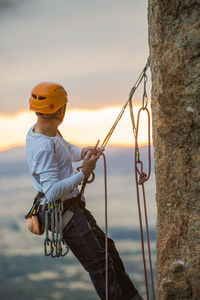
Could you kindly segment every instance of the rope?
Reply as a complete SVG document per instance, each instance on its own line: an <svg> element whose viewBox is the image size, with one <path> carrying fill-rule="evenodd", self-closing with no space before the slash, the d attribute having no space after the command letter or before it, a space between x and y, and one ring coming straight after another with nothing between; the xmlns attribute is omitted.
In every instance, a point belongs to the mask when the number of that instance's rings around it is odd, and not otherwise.
<svg viewBox="0 0 200 300"><path fill-rule="evenodd" d="M142 251L144 270L147 299L148 300L149 300L148 280L147 276L146 263L144 247L143 229L141 213L140 198L139 185L143 186L142 187L142 193L144 206L145 222L146 228L147 242L148 250L148 254L150 269L151 284L152 288L153 300L155 300L154 282L153 277L153 273L151 257L150 239L149 236L148 219L147 215L146 200L144 184L150 177L151 169L151 161L150 128L150 115L149 111L146 107L142 107L138 112L137 121L137 125L135 134L135 175L136 185L137 199L138 209L140 228L141 241ZM140 159L140 154L138 144L138 139L139 123L141 111L145 111L147 112L148 122L148 175L144 172L143 171L143 163Z"/></svg>
<svg viewBox="0 0 200 300"><path fill-rule="evenodd" d="M130 103L132 99L133 95L144 77L149 66L149 59L148 59L146 64L144 68L136 81L134 85L129 94L129 98L128 99L122 108L118 116L113 124L113 125L105 138L101 146L101 147L105 148L105 146L106 146L116 127L123 115L126 109L126 108Z"/></svg>
<svg viewBox="0 0 200 300"><path fill-rule="evenodd" d="M143 262L144 268L145 284L146 288L147 300L149 300L149 294L147 273L145 253L144 246L144 240L142 219L140 201L139 185L143 186L142 187L142 192L144 207L145 220L147 240L148 252L148 256L149 260L151 281L153 300L155 300L155 295L152 265L150 243L147 212L145 191L144 184L150 177L151 169L151 155L150 132L150 114L148 108L147 110L148 100L146 89L147 77L146 72L149 66L149 58L144 68L136 82L134 86L131 90L127 101L121 110L113 125L107 135L102 144L102 147L106 148L105 147L111 137L113 132L118 124L123 115L125 111L127 106L129 105L130 116L132 125L132 129L135 141L135 175L136 185L137 199L138 209L140 228L141 241ZM139 122L141 111L146 111L148 118L148 175L143 170L143 163L140 159L140 154L138 144L138 140ZM135 123L132 104L132 97L140 83L144 78L144 89L142 102L142 106L138 112L137 120L137 124L135 127ZM138 167L138 166L140 166L140 171Z"/></svg>
<svg viewBox="0 0 200 300"><path fill-rule="evenodd" d="M149 300L148 279L147 275L146 262L144 247L144 243L143 228L141 212L140 200L139 185L142 185L142 192L144 207L145 220L147 240L148 254L150 269L151 284L152 288L153 300L155 300L155 296L154 285L152 265L151 254L148 221L146 204L146 200L144 184L150 177L151 169L151 153L150 130L150 114L147 108L148 103L148 99L146 91L147 76L146 73L149 64L149 60L144 69L145 70L143 74L144 82L144 87L142 105L138 112L137 119L137 123L136 127L135 124L132 103L132 99L133 98L129 97L129 108L132 126L133 133L135 141L135 174L136 188L137 198L138 210L140 229L141 242L143 262L144 268L145 284L146 290L147 300ZM140 159L140 155L138 143L138 139L139 125L140 115L142 111L146 111L148 120L148 176L143 170L143 163ZM138 165L141 167L139 171ZM139 174L139 179L138 177Z"/></svg>
<svg viewBox="0 0 200 300"><path fill-rule="evenodd" d="M108 219L107 198L107 174L106 159L105 155L102 151L101 153L103 157L104 165L104 181L105 199L105 256L106 276L105 280L106 292L106 300L110 299L109 298L109 292L108 277L109 273L108 275Z"/></svg>
<svg viewBox="0 0 200 300"><path fill-rule="evenodd" d="M123 115L125 111L127 106L129 105L130 116L131 120L133 133L135 141L135 175L137 198L138 209L140 228L141 242L144 271L147 300L149 300L149 294L147 273L145 253L144 244L144 240L142 218L140 200L139 184L142 186L142 192L144 208L146 230L148 251L148 255L150 268L151 284L152 290L153 300L155 300L155 295L152 264L149 233L147 212L145 191L144 184L150 177L151 171L151 155L150 132L150 114L148 108L147 110L148 100L146 89L147 77L146 72L149 66L149 58L143 70L137 80L134 86L130 91L128 99L122 108L113 125L102 143L101 147L105 148L115 129ZM143 170L143 163L140 159L140 155L138 143L138 136L140 115L142 111L146 111L148 119L148 175ZM101 151L97 151L102 154L104 161L105 202L105 251L106 273L105 285L106 287L106 300L108 300L108 241L108 226L107 203L107 180L106 159L104 153ZM140 83L144 78L144 90L143 94L142 107L139 109L137 117L137 124L135 127L135 123L132 104L132 97Z"/></svg>
<svg viewBox="0 0 200 300"><path fill-rule="evenodd" d="M104 185L105 197L104 195L105 202L104 200L105 206L105 269L106 273L105 280L105 284L106 300L110 299L109 298L109 293L108 274L108 215L107 202L108 204L107 195L107 170L106 157L102 150L96 149L100 141L98 139L98 141L92 152L93 153L97 152L102 154L101 155L103 156L104 170ZM83 193L87 183L91 183L93 181L86 181L83 189L81 189ZM94 178L96 177L93 174ZM81 186L83 187L83 185Z"/></svg>

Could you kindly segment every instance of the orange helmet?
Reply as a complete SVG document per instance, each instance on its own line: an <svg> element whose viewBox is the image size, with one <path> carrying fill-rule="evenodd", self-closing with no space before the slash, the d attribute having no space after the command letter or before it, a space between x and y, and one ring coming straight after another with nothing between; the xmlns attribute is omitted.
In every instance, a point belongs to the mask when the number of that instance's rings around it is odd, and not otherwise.
<svg viewBox="0 0 200 300"><path fill-rule="evenodd" d="M56 83L47 82L43 82L38 84L32 89L31 94L29 101L30 106L30 110L41 113L46 114L52 114L56 112L57 111L68 102L68 98L67 93L64 88L60 85Z"/></svg>

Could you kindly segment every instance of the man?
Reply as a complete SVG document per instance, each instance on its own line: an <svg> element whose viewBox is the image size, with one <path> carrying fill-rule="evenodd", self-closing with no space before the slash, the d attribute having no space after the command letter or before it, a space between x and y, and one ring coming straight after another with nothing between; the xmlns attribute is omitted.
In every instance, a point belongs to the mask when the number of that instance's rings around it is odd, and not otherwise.
<svg viewBox="0 0 200 300"><path fill-rule="evenodd" d="M41 206L51 201L61 199L65 204L76 200L79 194L78 186L85 178L89 178L91 172L95 169L96 163L100 155L98 151L94 152L92 147L80 148L73 145L64 140L58 132L58 127L63 121L68 100L67 93L61 85L54 83L44 82L37 85L32 89L30 99L30 109L34 111L38 117L37 123L28 131L26 143L26 156L32 180L36 190L44 194L40 201ZM82 204L74 213L73 217L63 230L63 239L77 258L88 272L98 294L101 299L105 299L105 259L104 244L105 236L103 232L97 225L95 220L89 211ZM108 267L109 276L108 280L109 286L109 299L116 300L137 300L142 299L138 293L125 270L122 262L116 249L113 241L109 238L108 243L109 258ZM83 160L82 169L74 174L71 162ZM40 211L40 220L44 223L44 213L42 208ZM96 150L102 150L100 147Z"/></svg>

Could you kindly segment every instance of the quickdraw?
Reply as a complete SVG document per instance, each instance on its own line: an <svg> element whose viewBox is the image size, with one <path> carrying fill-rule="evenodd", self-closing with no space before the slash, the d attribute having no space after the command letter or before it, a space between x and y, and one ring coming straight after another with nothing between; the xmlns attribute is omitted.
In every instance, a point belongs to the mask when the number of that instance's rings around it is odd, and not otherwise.
<svg viewBox="0 0 200 300"><path fill-rule="evenodd" d="M61 200L56 200L58 201L52 201L47 204L49 205L44 205L45 217L45 233L44 248L44 252L45 256L49 256L53 258L64 256L69 252L69 248L68 247L63 239L63 232L62 234L63 226L62 218L63 210L63 204ZM49 229L51 230L51 237L50 239L49 233ZM51 224L50 229L49 226L49 219Z"/></svg>

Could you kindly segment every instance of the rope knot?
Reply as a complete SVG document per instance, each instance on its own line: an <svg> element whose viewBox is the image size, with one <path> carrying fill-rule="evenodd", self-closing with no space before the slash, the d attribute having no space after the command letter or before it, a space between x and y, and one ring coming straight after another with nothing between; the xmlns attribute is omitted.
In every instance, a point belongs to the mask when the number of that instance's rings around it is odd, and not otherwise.
<svg viewBox="0 0 200 300"><path fill-rule="evenodd" d="M146 181L147 175L145 172L141 172L139 178L139 184L141 185Z"/></svg>

